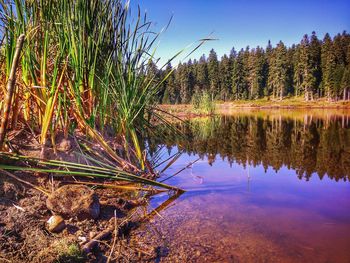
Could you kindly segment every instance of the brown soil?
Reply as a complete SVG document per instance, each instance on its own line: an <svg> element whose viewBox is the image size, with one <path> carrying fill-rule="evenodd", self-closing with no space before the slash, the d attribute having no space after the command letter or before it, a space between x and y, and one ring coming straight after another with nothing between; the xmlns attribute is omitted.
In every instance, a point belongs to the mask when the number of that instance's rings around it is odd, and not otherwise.
<svg viewBox="0 0 350 263"><path fill-rule="evenodd" d="M65 230L58 234L53 234L47 231L46 222L52 214L46 207L46 202L47 196L33 189L28 189L14 181L8 178L0 177L0 256L0 262L55 262L59 260L61 262L76 262L77 257L62 259L69 251L57 251L57 247L58 242L65 242L70 245L74 244L81 247L100 233L115 226L122 226L117 235L116 249L112 256L122 262L137 261L141 259L145 261L153 259L157 256L156 251L153 247L146 247L141 250L135 245L131 245L129 242L130 235L129 231L138 227L141 214L137 213L129 219L129 216L135 212L135 205L144 203L140 200L127 194L117 193L113 190L100 189L96 191L101 203L101 214L97 220L88 219L80 221L76 218L71 218L66 221L67 226ZM81 262L105 262L111 250L112 241L115 237L112 231L86 257L81 259ZM147 249L146 253L139 253L144 250Z"/></svg>
<svg viewBox="0 0 350 263"><path fill-rule="evenodd" d="M157 248L140 242L130 241L132 239L133 231L145 222L145 205L148 199L139 193L114 189L95 189L95 193L100 202L100 216L95 220L91 219L79 220L76 216L66 219L66 227L61 233L53 234L47 230L47 220L52 216L52 212L46 207L47 195L1 173L0 178L0 262L108 262L126 262L153 261L158 257ZM44 175L37 175L32 173L14 172L17 177L50 192L59 187L68 183L67 179L54 179ZM34 137L24 131L14 136L12 147L23 154L31 156L40 156L40 149ZM68 161L79 161L79 157L74 153L77 149L73 139L69 150L54 152L52 148L48 147L47 154L48 158L62 159ZM97 238L98 242L89 242ZM83 247L87 253L82 253ZM60 144L60 138L56 141Z"/></svg>

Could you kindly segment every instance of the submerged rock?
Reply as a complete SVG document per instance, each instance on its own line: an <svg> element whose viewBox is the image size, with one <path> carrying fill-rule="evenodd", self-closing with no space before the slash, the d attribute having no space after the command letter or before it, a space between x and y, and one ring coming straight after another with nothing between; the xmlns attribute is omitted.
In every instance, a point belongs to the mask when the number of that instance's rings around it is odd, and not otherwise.
<svg viewBox="0 0 350 263"><path fill-rule="evenodd" d="M100 205L99 200L96 194L90 188L86 186L74 185L65 185L55 190L48 198L46 202L47 207L54 213L61 215L64 217L76 217L80 220L88 219L90 218L95 219L99 217L100 211Z"/></svg>
<svg viewBox="0 0 350 263"><path fill-rule="evenodd" d="M66 226L65 223L64 219L60 216L56 215L52 216L51 216L47 222L47 228L50 232L57 233L62 231L65 227Z"/></svg>

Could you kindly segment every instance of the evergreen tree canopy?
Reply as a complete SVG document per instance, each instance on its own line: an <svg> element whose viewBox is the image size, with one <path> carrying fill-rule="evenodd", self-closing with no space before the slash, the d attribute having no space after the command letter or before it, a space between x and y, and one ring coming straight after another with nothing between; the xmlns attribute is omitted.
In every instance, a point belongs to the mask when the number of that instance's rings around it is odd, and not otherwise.
<svg viewBox="0 0 350 263"><path fill-rule="evenodd" d="M349 70L350 60L350 35L345 31L338 34L332 38L328 33L324 35L323 40L319 40L315 32L310 35L305 34L300 43L287 48L281 40L274 48L269 40L265 49L258 46L252 49L248 46L238 52L233 47L228 55L224 54L219 61L218 56L214 49L211 49L207 59L204 53L198 60L190 60L186 63L179 64L173 74L171 74L160 89L158 99L164 103L189 103L192 99L193 94L203 91L209 92L210 96L218 100L224 100L255 99L265 97L280 100L287 96L304 96L305 100L311 100L324 97L330 100L350 100ZM156 78L166 75L173 70L170 64L164 71L156 73L158 70L154 64L148 74Z"/></svg>

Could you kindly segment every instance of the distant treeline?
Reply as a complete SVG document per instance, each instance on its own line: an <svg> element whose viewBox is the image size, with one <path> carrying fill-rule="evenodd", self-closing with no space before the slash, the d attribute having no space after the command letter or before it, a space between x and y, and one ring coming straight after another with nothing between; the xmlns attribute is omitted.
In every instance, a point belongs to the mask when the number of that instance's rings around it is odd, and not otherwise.
<svg viewBox="0 0 350 263"><path fill-rule="evenodd" d="M261 47L252 48L248 46L238 52L233 48L229 55L225 55L219 60L215 51L211 50L208 58L204 55L198 60L190 60L186 63L180 63L164 84L159 94L159 101L165 104L190 103L193 95L200 92L207 91L215 100L252 100L266 97L272 99L282 99L287 96L304 96L306 101L324 97L330 100L350 100L350 36L345 30L342 34L338 34L332 38L327 33L321 41L313 31L311 36L305 35L299 44L294 44L288 48L281 40L276 47L272 46L270 41L265 49ZM165 70L158 70L155 65L152 73L159 79L163 77L173 69L170 63Z"/></svg>

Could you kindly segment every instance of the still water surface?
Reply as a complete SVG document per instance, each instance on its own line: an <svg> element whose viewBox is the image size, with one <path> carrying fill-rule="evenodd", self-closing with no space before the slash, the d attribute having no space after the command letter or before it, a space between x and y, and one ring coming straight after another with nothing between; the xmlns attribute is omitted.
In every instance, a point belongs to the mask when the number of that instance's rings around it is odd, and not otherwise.
<svg viewBox="0 0 350 263"><path fill-rule="evenodd" d="M185 166L189 165L187 169L165 182L182 188L188 191L162 210L147 228L150 235L158 234L160 242L166 247L164 254L181 262L338 262L350 263L350 115L343 112L328 112L258 111L238 113L207 118L195 119L186 124L177 125L188 137L179 137L171 135L165 140L154 141L153 145L165 145L162 158L166 158L178 151L183 152L177 162L168 169L164 178L173 174ZM166 200L169 196L161 196L153 199L150 206L156 207ZM161 261L168 261L165 256Z"/></svg>

